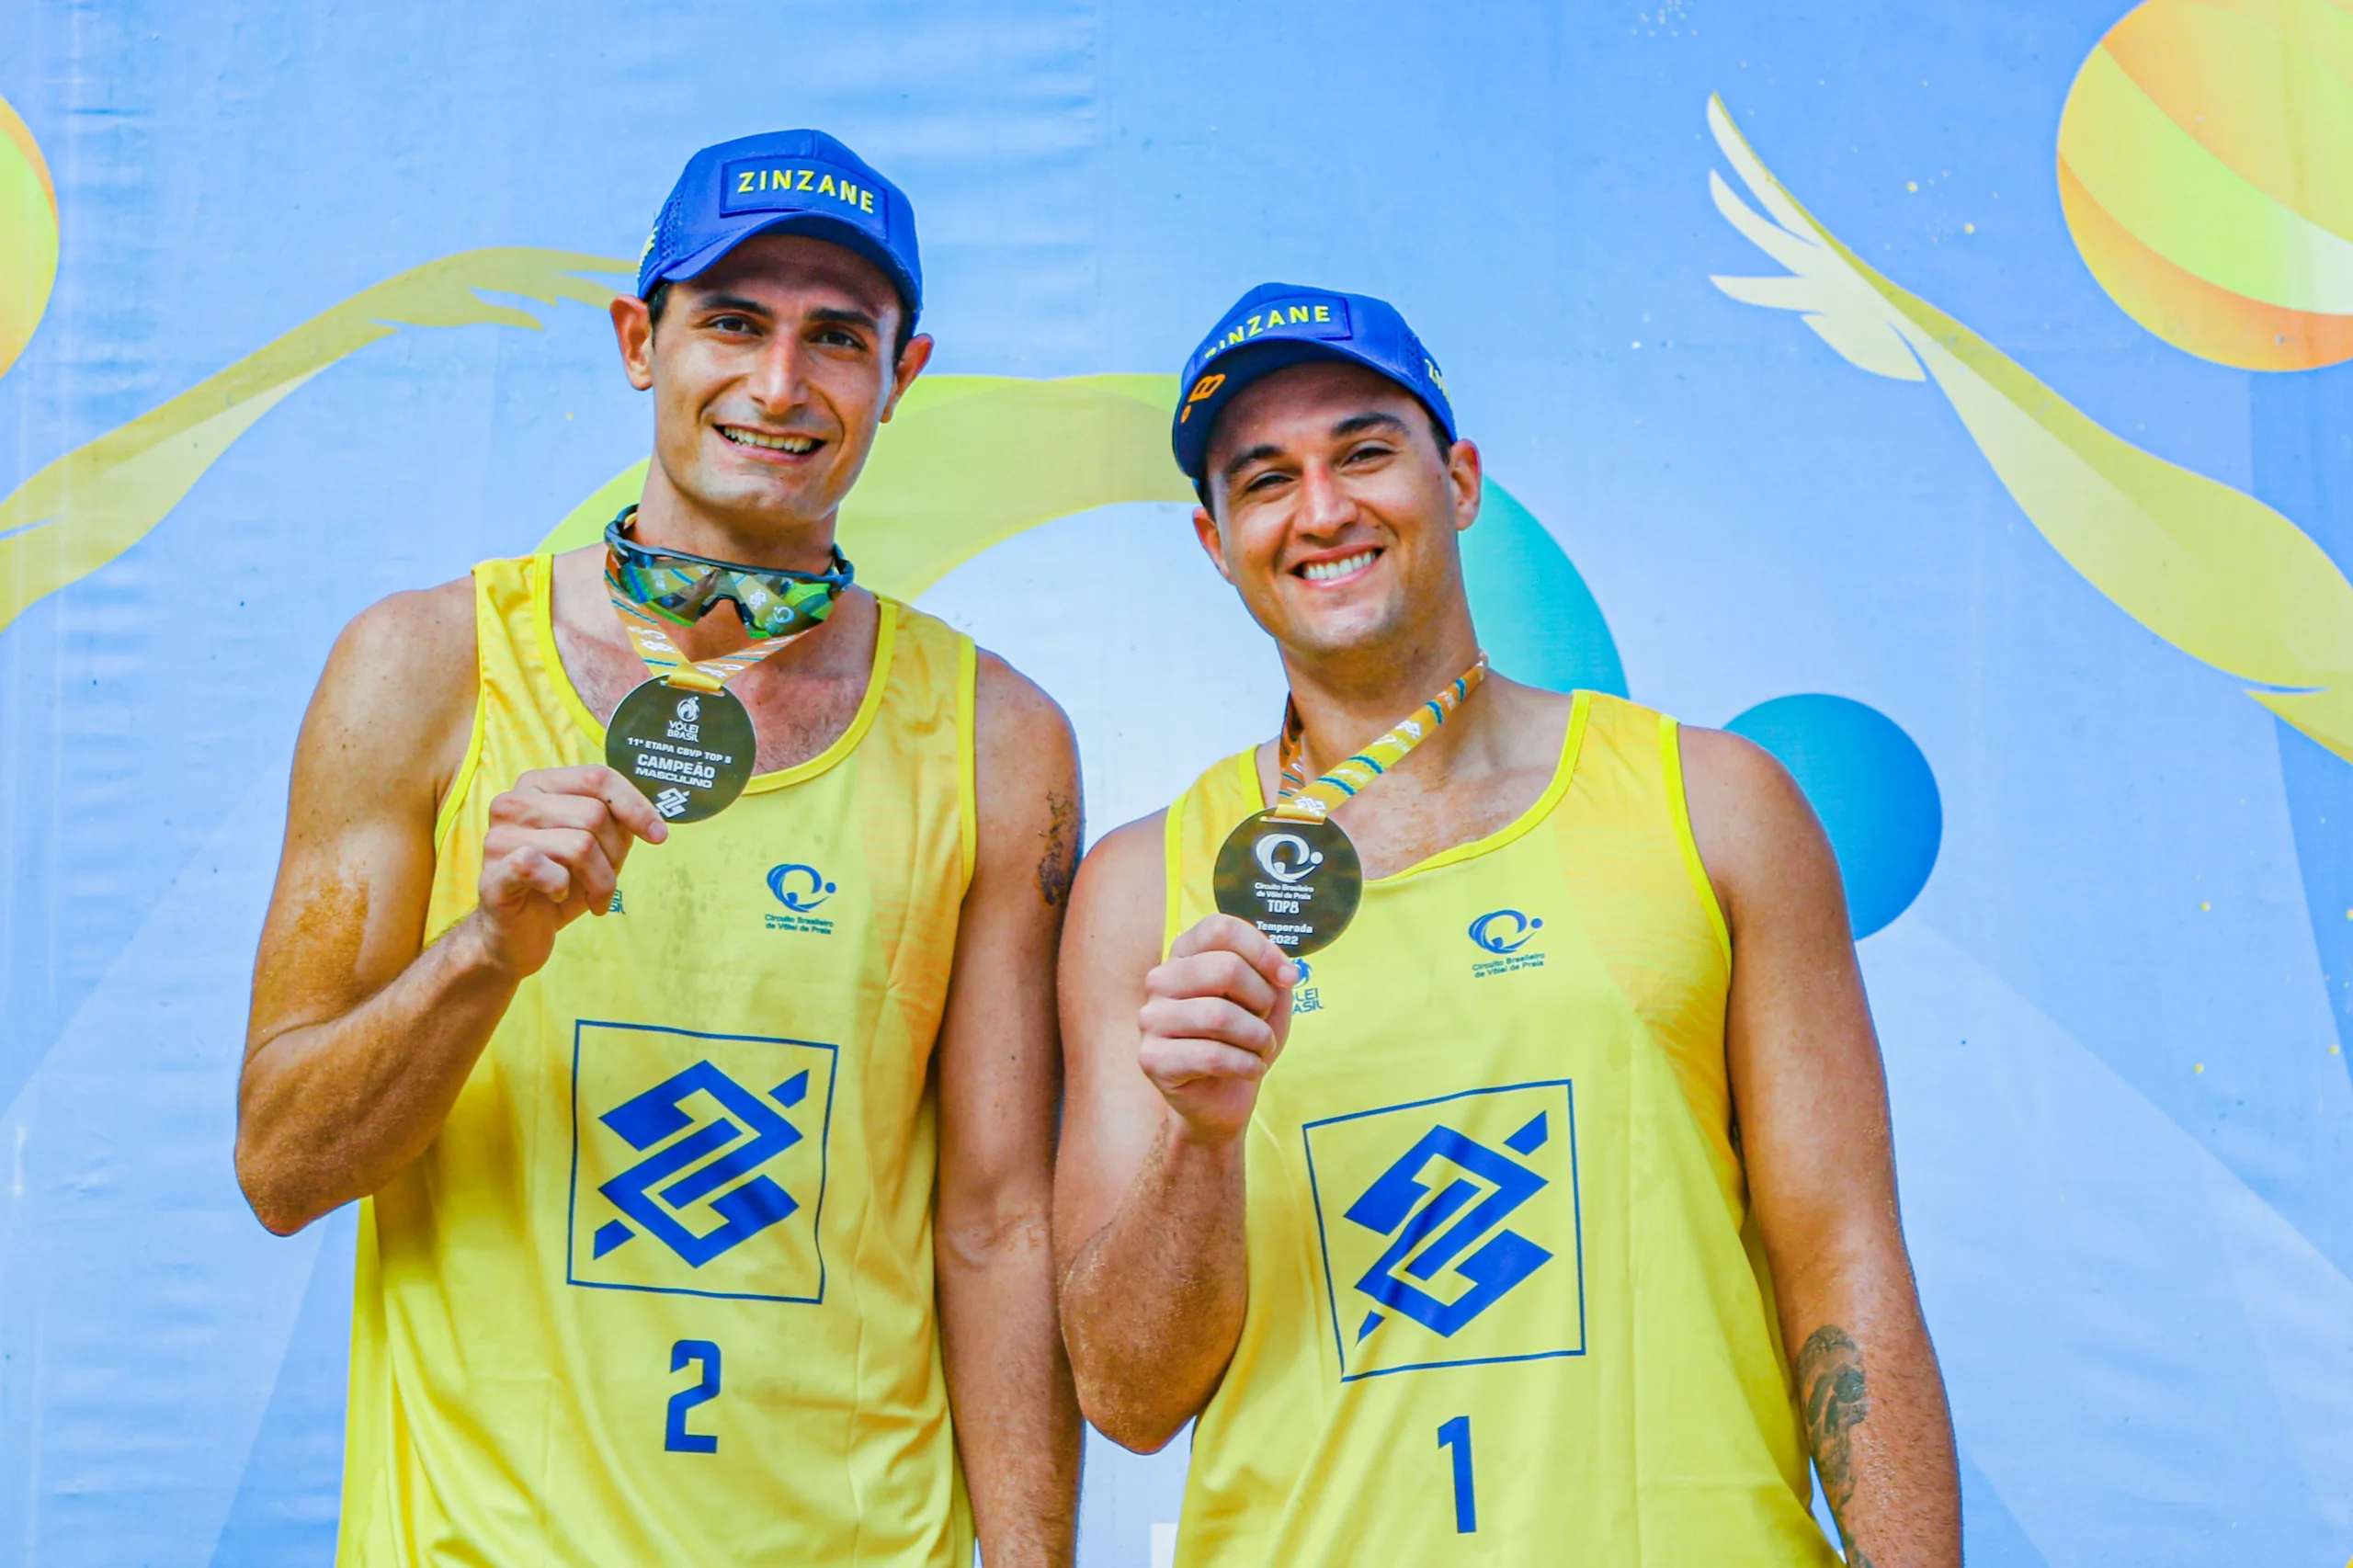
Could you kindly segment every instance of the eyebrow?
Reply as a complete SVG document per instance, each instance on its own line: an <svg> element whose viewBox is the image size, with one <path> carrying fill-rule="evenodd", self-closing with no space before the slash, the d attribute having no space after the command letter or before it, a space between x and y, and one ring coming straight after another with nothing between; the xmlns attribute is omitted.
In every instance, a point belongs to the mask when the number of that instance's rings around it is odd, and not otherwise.
<svg viewBox="0 0 2353 1568"><path fill-rule="evenodd" d="M1235 455L1221 471L1222 476L1229 481L1252 463L1280 455L1281 448L1270 443L1263 443Z"/></svg>
<svg viewBox="0 0 2353 1568"><path fill-rule="evenodd" d="M860 309L838 307L822 307L809 312L806 320L816 323L861 326L879 335L881 323L875 313Z"/></svg>
<svg viewBox="0 0 2353 1568"><path fill-rule="evenodd" d="M726 294L714 294L695 302L698 312L718 312L754 315L766 319L773 319L775 313L768 306L749 298Z"/></svg>
<svg viewBox="0 0 2353 1568"><path fill-rule="evenodd" d="M753 315L770 322L778 318L772 308L757 301L730 294L717 294L698 301L697 310L702 313L718 312ZM816 323L861 326L870 332L880 334L880 321L872 312L856 308L824 307L809 312L806 319Z"/></svg>
<svg viewBox="0 0 2353 1568"><path fill-rule="evenodd" d="M1333 439L1341 439L1376 428L1391 428L1404 433L1408 428L1401 418L1385 412L1371 409L1340 420L1331 428L1330 435ZM1279 456L1282 449L1273 443L1262 443L1235 455L1220 472L1229 483L1242 471L1252 463Z"/></svg>

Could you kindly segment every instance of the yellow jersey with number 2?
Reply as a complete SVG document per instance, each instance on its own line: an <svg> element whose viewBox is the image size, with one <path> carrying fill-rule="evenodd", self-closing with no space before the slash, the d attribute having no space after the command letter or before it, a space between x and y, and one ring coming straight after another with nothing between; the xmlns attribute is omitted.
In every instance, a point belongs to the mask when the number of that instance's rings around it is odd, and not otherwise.
<svg viewBox="0 0 2353 1568"><path fill-rule="evenodd" d="M932 1243L937 1112L927 1079L973 847L973 644L938 621L884 599L870 688L847 733L817 758L753 781L728 811L630 852L610 914L565 927L546 967L520 987L432 1146L362 1208L340 1555L344 1568L809 1564L970 1568L972 1532L953 1443L935 1323ZM566 678L551 631L548 556L476 568L479 699L471 751L440 815L428 931L437 935L474 906L490 801L528 769L601 761L604 734Z"/></svg>
<svg viewBox="0 0 2353 1568"><path fill-rule="evenodd" d="M1551 787L1510 826L1369 884L1352 926L1303 967L1287 1049L1264 1080L1246 1142L1248 1305L1233 1360L1197 1426L1176 1558L1187 1568L1339 1568L1342 1564L1832 1565L1837 1561L1812 1517L1800 1424L1733 1135L1723 1045L1730 943L1686 817L1676 724L1609 696L1578 693ZM1211 865L1229 830L1267 804L1252 752L1208 771L1167 815L1168 940L1212 911Z"/></svg>

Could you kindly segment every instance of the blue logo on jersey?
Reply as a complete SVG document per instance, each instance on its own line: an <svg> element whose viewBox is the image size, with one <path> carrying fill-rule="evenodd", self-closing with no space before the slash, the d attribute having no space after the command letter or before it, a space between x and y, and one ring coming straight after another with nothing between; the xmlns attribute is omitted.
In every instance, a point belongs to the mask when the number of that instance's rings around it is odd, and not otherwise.
<svg viewBox="0 0 2353 1568"><path fill-rule="evenodd" d="M1295 960L1299 973L1293 993L1293 1015L1319 1011L1324 1008L1320 999L1320 988L1312 983L1311 966L1304 960Z"/></svg>
<svg viewBox="0 0 2353 1568"><path fill-rule="evenodd" d="M839 891L835 883L826 880L813 867L804 864L789 863L771 868L767 876L767 883L772 893L784 907L795 913L809 913L823 904L826 897Z"/></svg>
<svg viewBox="0 0 2353 1568"><path fill-rule="evenodd" d="M1540 917L1531 918L1518 910L1502 909L1481 915L1469 926L1468 934L1475 945L1489 952L1500 955L1513 953L1525 945L1534 932L1541 929L1544 923Z"/></svg>
<svg viewBox="0 0 2353 1568"><path fill-rule="evenodd" d="M656 1238L696 1269L794 1213L801 1205L761 1169L802 1141L803 1135L781 1113L800 1105L809 1093L810 1072L802 1070L759 1096L704 1059L597 1119L635 1150L654 1152L596 1189L628 1219L611 1221L596 1231L592 1254L597 1260L645 1233ZM699 1091L707 1094L722 1111L698 1125L683 1103ZM705 1230L690 1226L686 1220L705 1212L721 1222Z"/></svg>
<svg viewBox="0 0 2353 1568"><path fill-rule="evenodd" d="M1552 1259L1552 1253L1504 1226L1504 1221L1547 1186L1546 1179L1519 1162L1441 1124L1430 1131L1381 1175L1344 1214L1347 1221L1392 1239L1356 1284L1356 1290L1443 1336L1450 1337ZM1540 1112L1505 1141L1512 1153L1534 1154L1550 1139L1550 1112ZM1448 1301L1421 1288L1448 1268L1470 1287ZM1462 1172L1438 1186L1424 1179L1430 1167L1444 1162ZM1377 1309L1367 1315L1356 1332L1359 1342L1380 1325L1385 1314Z"/></svg>
<svg viewBox="0 0 2353 1568"><path fill-rule="evenodd" d="M1304 1154L1332 1340L1341 1381L1450 1367L1581 1356L1585 1353L1583 1252L1574 1085L1564 1079L1465 1090L1429 1099L1349 1112L1303 1123Z"/></svg>

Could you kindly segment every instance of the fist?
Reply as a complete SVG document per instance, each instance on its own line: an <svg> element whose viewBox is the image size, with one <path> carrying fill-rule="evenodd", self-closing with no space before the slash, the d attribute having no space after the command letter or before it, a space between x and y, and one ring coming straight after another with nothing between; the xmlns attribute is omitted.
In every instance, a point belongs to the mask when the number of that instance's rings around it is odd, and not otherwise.
<svg viewBox="0 0 2353 1568"><path fill-rule="evenodd" d="M644 795L619 772L600 765L529 771L492 802L479 887L478 932L494 962L524 976L535 972L548 960L557 931L583 914L603 915L609 906L620 869L634 839L663 843L669 830Z"/></svg>
<svg viewBox="0 0 2353 1568"><path fill-rule="evenodd" d="M1176 938L1167 960L1152 970L1146 979L1147 1000L1141 1011L1140 1066L1194 1138L1212 1144L1231 1142L1247 1128L1261 1080L1286 1043L1298 965L1253 926L1222 914L1208 917Z"/></svg>

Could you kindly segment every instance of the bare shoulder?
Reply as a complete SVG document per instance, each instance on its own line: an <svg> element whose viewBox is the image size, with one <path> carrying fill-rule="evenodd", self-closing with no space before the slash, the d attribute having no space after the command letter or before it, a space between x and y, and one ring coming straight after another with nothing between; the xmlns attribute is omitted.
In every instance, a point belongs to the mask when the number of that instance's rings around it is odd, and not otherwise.
<svg viewBox="0 0 2353 1568"><path fill-rule="evenodd" d="M367 652L404 655L419 661L460 657L467 663L469 680L475 640L473 584L471 577L459 577L427 588L396 592L369 606L347 624L338 643Z"/></svg>
<svg viewBox="0 0 2353 1568"><path fill-rule="evenodd" d="M1163 867L1167 812L1166 808L1108 831L1086 854L1081 875L1129 892L1136 891L1131 884L1138 874L1146 872L1156 889L1165 873Z"/></svg>
<svg viewBox="0 0 2353 1568"><path fill-rule="evenodd" d="M1050 695L1001 657L983 648L977 652L976 691L976 724L979 741L984 747L1008 745L1020 748L1047 743L1074 755L1074 740L1068 717Z"/></svg>
<svg viewBox="0 0 2353 1568"><path fill-rule="evenodd" d="M979 838L975 886L1010 887L1034 882L1036 903L1058 920L1067 904L1084 832L1075 739L1067 718L1049 696L996 655L982 650L977 660L975 704L975 787Z"/></svg>
<svg viewBox="0 0 2353 1568"><path fill-rule="evenodd" d="M1075 864L1079 827L1077 817L1078 774L1074 735L1067 717L1051 697L999 657L983 650L978 653L975 702L976 771L981 825L984 841L997 824L1022 835L1049 830L1063 841L1062 849L1070 866Z"/></svg>
<svg viewBox="0 0 2353 1568"><path fill-rule="evenodd" d="M1159 811L1107 833L1087 853L1078 871L1066 946L1108 947L1126 955L1147 950L1146 965L1157 959L1164 927L1165 892L1165 837L1167 811Z"/></svg>
<svg viewBox="0 0 2353 1568"><path fill-rule="evenodd" d="M1725 731L1680 724L1677 728L1687 794L1695 820L1704 808L1711 816L1764 824L1792 808L1811 818L1803 795L1786 768L1767 750L1744 737Z"/></svg>
<svg viewBox="0 0 2353 1568"><path fill-rule="evenodd" d="M1491 674L1482 688L1482 701L1495 707L1501 730L1539 755L1548 768L1557 762L1559 750L1576 705L1574 694L1530 686L1498 674Z"/></svg>
<svg viewBox="0 0 2353 1568"><path fill-rule="evenodd" d="M343 782L364 779L438 789L460 763L472 722L476 679L476 637L472 579L461 578L434 587L394 594L364 610L344 628L329 657L303 726L297 785L305 774Z"/></svg>
<svg viewBox="0 0 2353 1568"><path fill-rule="evenodd" d="M1843 892L1830 845L1808 800L1786 767L1768 751L1743 737L1719 730L1682 726L1678 730L1687 806L1700 858L1729 914L1767 902L1837 900L1843 912Z"/></svg>
<svg viewBox="0 0 2353 1568"><path fill-rule="evenodd" d="M348 623L337 641L320 688L324 697L331 687L340 700L368 706L369 719L394 726L388 737L420 738L416 732L453 710L471 710L476 678L476 632L472 580L462 577L430 588L396 593L369 607Z"/></svg>

